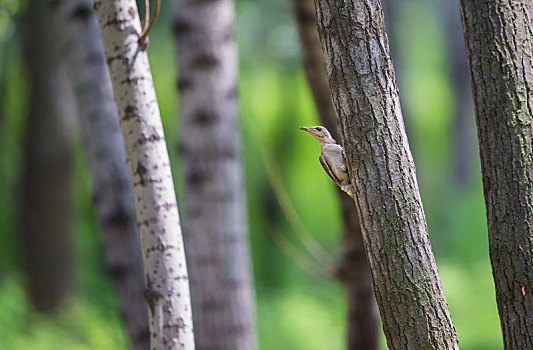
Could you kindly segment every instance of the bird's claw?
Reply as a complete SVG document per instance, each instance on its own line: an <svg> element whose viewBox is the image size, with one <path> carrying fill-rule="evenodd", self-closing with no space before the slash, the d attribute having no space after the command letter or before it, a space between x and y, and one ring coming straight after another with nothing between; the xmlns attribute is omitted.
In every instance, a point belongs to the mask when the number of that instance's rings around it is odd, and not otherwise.
<svg viewBox="0 0 533 350"><path fill-rule="evenodd" d="M341 190L348 194L349 196L353 198L354 197L353 193L353 189L351 184L342 184L341 186Z"/></svg>

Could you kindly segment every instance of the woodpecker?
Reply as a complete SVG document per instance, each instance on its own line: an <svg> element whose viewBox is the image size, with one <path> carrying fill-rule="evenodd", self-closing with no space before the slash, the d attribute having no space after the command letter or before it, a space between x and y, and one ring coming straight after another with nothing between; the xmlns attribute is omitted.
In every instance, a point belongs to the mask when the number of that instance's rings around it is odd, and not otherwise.
<svg viewBox="0 0 533 350"><path fill-rule="evenodd" d="M353 190L347 170L345 154L343 148L335 142L330 133L325 127L319 126L314 127L300 127L300 129L310 134L320 143L321 153L319 160L322 166L326 172L341 189L343 191L353 198Z"/></svg>

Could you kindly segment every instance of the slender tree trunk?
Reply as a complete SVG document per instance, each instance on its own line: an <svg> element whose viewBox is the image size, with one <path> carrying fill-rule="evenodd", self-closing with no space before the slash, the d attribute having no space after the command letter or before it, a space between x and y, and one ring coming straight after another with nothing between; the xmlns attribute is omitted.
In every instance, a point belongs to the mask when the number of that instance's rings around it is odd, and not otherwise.
<svg viewBox="0 0 533 350"><path fill-rule="evenodd" d="M378 318L369 266L366 257L359 220L354 201L339 188L337 191L342 208L344 219L343 250L342 258L338 267L338 276L347 287L348 311L348 349L362 349L369 350L376 349L378 344ZM318 34L314 0L293 0L293 4L302 45L303 62L306 74L320 118L323 124L338 142L342 142L342 137L340 133L335 112L331 98L324 56Z"/></svg>
<svg viewBox="0 0 533 350"><path fill-rule="evenodd" d="M188 278L180 224L170 165L157 101L147 55L138 45L138 39L141 28L136 4L134 0L108 0L94 2L103 36L106 56L109 68L122 131L126 148L135 204L145 270L147 288L145 294L149 310L151 348L160 349L194 349L194 344Z"/></svg>
<svg viewBox="0 0 533 350"><path fill-rule="evenodd" d="M0 134L3 132L5 120L6 110L7 92L8 70L11 64L10 55L8 48L10 41L7 43L0 44Z"/></svg>
<svg viewBox="0 0 533 350"><path fill-rule="evenodd" d="M464 44L459 6L457 1L441 0L439 5L441 16L444 26L447 48L449 68L451 76L451 80L455 103L455 111L453 131L453 144L454 178L457 185L467 185L471 178L474 161L473 156L473 134L474 122L472 117L473 113L472 97L468 66Z"/></svg>
<svg viewBox="0 0 533 350"><path fill-rule="evenodd" d="M65 58L76 98L81 136L91 174L94 202L102 231L105 256L116 293L120 311L134 349L140 350L149 348L148 314L143 295L145 288L143 266L133 200L123 140L119 125L117 112L98 21L92 7L92 0L72 0L53 3L50 8L56 22L62 29L55 34L60 42L60 55Z"/></svg>
<svg viewBox="0 0 533 350"><path fill-rule="evenodd" d="M60 305L73 288L71 245L72 215L72 146L68 122L69 116L73 111L72 97L70 94L65 72L61 69L51 26L46 25L44 2L38 0L31 0L28 7L27 58L32 82L30 108L27 121L26 158L26 167L23 182L23 204L21 216L21 240L23 267L26 274L30 299L38 310L49 311Z"/></svg>
<svg viewBox="0 0 533 350"><path fill-rule="evenodd" d="M185 182L185 216L184 233L191 276L191 285L196 344L198 349L242 350L256 348L254 313L254 301L247 236L246 206L242 164L242 145L238 119L239 111L237 96L237 50L233 35L234 15L234 4L232 0L206 1L175 0L174 30L177 44L177 54L179 77L177 85L180 93L180 113L182 126L179 147L183 163Z"/></svg>
<svg viewBox="0 0 533 350"><path fill-rule="evenodd" d="M346 155L351 180L357 194L356 204L360 215L364 241L372 273L375 294L383 323L384 332L390 349L458 349L456 334L442 290L440 280L431 248L425 219L415 174L415 169L404 128L393 68L383 23L383 13L379 0L354 0L347 2L339 2L331 0L316 0L319 31L326 59L326 64L335 108L340 121L345 143Z"/></svg>
<svg viewBox="0 0 533 350"><path fill-rule="evenodd" d="M398 41L399 36L398 31L401 8L403 4L397 0L382 0L381 2L384 14L386 30L388 34L389 42L389 46L391 54L395 61L401 61L399 39ZM401 66L397 63L395 68L396 80L400 81L400 75L399 66Z"/></svg>
<svg viewBox="0 0 533 350"><path fill-rule="evenodd" d="M334 138L339 142L343 141L339 131L338 123L332 101L325 65L325 60L317 30L317 23L314 0L293 0L293 5L299 33L301 44L303 64L307 79L317 108L318 114L325 127L329 130Z"/></svg>
<svg viewBox="0 0 533 350"><path fill-rule="evenodd" d="M490 254L496 291L496 296L502 329L505 349L533 349L533 205L531 201L533 194L533 34L533 4L530 0L495 1L479 1L461 0L465 39L471 74L480 148L481 163L488 224Z"/></svg>
<svg viewBox="0 0 533 350"><path fill-rule="evenodd" d="M400 20L403 6L406 6L406 1L392 0L381 0L384 14L386 31L388 34L390 53L395 62L394 69L397 85L401 88L408 85L409 77L408 75L404 74L405 70L404 55L402 51L400 28ZM405 111L403 111L402 115L407 134L409 135L410 131L410 115ZM402 94L400 97L400 104L405 106L405 98Z"/></svg>
<svg viewBox="0 0 533 350"><path fill-rule="evenodd" d="M373 285L370 271L370 267L366 256L359 219L353 199L343 192L337 191L342 196L341 203L345 226L343 240L343 255L338 271L338 276L343 280L346 285L348 298L348 335L347 350L356 350L363 349L370 350L378 348L379 325L379 321L375 297L373 291Z"/></svg>

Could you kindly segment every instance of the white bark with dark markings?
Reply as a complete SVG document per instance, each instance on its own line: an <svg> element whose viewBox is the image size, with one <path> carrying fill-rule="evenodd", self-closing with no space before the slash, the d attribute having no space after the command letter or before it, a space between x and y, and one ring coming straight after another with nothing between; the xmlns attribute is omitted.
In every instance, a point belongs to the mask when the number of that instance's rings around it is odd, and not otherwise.
<svg viewBox="0 0 533 350"><path fill-rule="evenodd" d="M203 0L175 0L174 29L177 45L180 103L180 113L182 128L179 146L182 158L185 178L185 202L184 233L191 276L191 287L197 349L238 350L256 349L253 291L247 237L246 207L242 163L242 146L238 120L239 112L237 96L237 50L233 35L234 5L232 0L207 1Z"/></svg>
<svg viewBox="0 0 533 350"><path fill-rule="evenodd" d="M147 54L138 47L138 37L141 30L137 7L135 0L107 0L94 2L103 36L105 49L127 155L132 184L146 277L147 288L145 295L148 304L150 320L151 349L194 349L194 343L188 279L184 250L173 182L158 105L154 88Z"/></svg>
<svg viewBox="0 0 533 350"><path fill-rule="evenodd" d="M94 12L92 0L73 0L69 1L49 1L49 7L56 23L63 29L56 34L60 42L60 55L65 57L76 99L81 138L87 159L92 182L94 203L101 228L105 256L119 304L121 314L134 349L143 350L149 348L148 314L143 295L145 287L143 266L133 200L123 140L118 121L118 116L98 22Z"/></svg>

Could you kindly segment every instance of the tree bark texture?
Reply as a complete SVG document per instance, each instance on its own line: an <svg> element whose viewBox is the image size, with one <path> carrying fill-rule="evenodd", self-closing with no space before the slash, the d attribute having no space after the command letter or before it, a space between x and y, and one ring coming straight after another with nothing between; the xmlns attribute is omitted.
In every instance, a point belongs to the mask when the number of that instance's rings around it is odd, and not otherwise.
<svg viewBox="0 0 533 350"><path fill-rule="evenodd" d="M330 0L316 0L319 33L324 51L333 101L341 126L351 181L357 194L356 204L360 215L363 235L374 284L374 290L379 308L388 345L392 349L458 349L456 334L442 289L429 238L415 173L415 168L405 132L387 37L384 30L382 9L379 0L354 0L341 2Z"/></svg>
<svg viewBox="0 0 533 350"><path fill-rule="evenodd" d="M359 220L354 201L345 193L337 188L338 194L342 209L344 221L343 246L342 258L337 269L337 275L347 288L348 312L348 344L347 348L351 350L362 349L369 350L376 349L378 345L378 318L369 265L366 257ZM304 68L321 122L331 133L334 139L341 143L343 142L331 97L327 74L325 61L318 34L314 0L292 0L301 42Z"/></svg>
<svg viewBox="0 0 533 350"><path fill-rule="evenodd" d="M31 97L29 113L26 123L26 166L23 182L23 206L20 214L21 232L22 265L26 275L30 299L39 311L50 311L57 307L73 289L71 232L72 228L72 142L68 120L73 111L72 97L69 93L68 81L60 63L54 39L52 26L47 25L43 12L46 8L41 0L31 0L28 7L27 58L31 80Z"/></svg>
<svg viewBox="0 0 533 350"><path fill-rule="evenodd" d="M197 349L243 350L256 348L254 293L252 285L251 268L247 236L246 204L242 160L242 144L239 125L239 109L237 97L237 49L234 39L234 4L232 0L207 1L175 0L174 31L177 45L178 81L180 100L181 133L179 148L183 164L185 183L185 205L184 234L191 278L191 286L196 342Z"/></svg>
<svg viewBox="0 0 533 350"><path fill-rule="evenodd" d="M151 348L160 349L194 349L194 341L187 271L179 217L168 154L147 55L138 45L138 38L141 30L137 6L135 0L108 0L94 2L103 36L104 45L125 145L133 191L145 270L147 288L145 292L149 313Z"/></svg>
<svg viewBox="0 0 533 350"><path fill-rule="evenodd" d="M77 104L78 116L81 137L91 175L93 199L101 229L105 256L116 294L122 317L134 349L140 350L149 349L148 313L143 295L145 287L143 266L133 200L123 140L121 132L102 40L97 18L93 10L93 0L73 0L67 1L49 2L51 13L62 30L55 33L59 39L61 56L65 58Z"/></svg>
<svg viewBox="0 0 533 350"><path fill-rule="evenodd" d="M466 45L471 75L480 149L481 163L489 236L489 247L505 349L533 349L533 203L533 93L533 25L532 21L533 5L529 0L495 1L475 1L461 0Z"/></svg>

